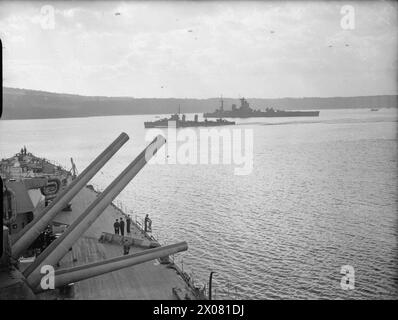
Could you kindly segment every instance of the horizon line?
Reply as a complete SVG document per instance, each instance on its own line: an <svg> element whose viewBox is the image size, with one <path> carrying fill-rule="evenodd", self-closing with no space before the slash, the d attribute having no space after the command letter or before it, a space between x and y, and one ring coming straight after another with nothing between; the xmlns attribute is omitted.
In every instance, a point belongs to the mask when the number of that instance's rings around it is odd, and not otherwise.
<svg viewBox="0 0 398 320"><path fill-rule="evenodd" d="M222 97L197 98L191 98L187 97L183 98L169 97L145 97L123 96L111 96L91 95L87 95L75 93L57 92L36 89L9 87L3 86L3 89L25 90L28 91L33 91L46 93L62 95L68 95L81 97L92 98L106 98L110 99L114 98L137 99L182 99L199 100L222 99L234 99L238 100L241 98L233 98L221 96ZM268 98L250 97L244 99L260 99L269 100L292 99L307 99L316 98L320 99L341 98L375 97L382 96L394 96L398 97L398 93L394 94L384 94L366 95L344 96L328 96L324 97L320 96L312 96L290 97ZM3 91L3 95L5 94L4 90Z"/></svg>

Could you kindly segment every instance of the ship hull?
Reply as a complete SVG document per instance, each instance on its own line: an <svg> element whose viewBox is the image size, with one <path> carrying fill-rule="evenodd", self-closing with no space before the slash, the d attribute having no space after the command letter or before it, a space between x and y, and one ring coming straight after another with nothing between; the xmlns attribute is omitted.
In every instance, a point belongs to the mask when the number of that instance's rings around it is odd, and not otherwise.
<svg viewBox="0 0 398 320"><path fill-rule="evenodd" d="M216 121L200 122L188 121L182 122L183 121L175 123L177 128L196 127L211 127L220 126L231 125L235 125L235 122L226 121L220 122ZM145 122L144 124L145 128L167 128L168 126L168 122Z"/></svg>
<svg viewBox="0 0 398 320"><path fill-rule="evenodd" d="M276 111L274 112L253 112L248 114L240 113L229 112L217 113L204 113L202 117L209 118L218 118L222 117L231 118L241 118L264 117L318 117L320 112L318 111Z"/></svg>

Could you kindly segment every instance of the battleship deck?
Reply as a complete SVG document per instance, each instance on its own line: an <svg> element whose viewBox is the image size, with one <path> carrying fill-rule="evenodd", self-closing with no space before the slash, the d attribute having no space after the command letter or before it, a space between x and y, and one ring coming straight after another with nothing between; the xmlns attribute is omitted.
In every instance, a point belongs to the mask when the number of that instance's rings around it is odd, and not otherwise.
<svg viewBox="0 0 398 320"><path fill-rule="evenodd" d="M173 292L173 288L179 288L183 297L187 294L190 299L194 299L192 292L186 283L176 270L158 262L158 259L102 275L75 283L73 299L151 299L155 300L162 299L177 299ZM116 218L122 217L122 212L111 204L73 246L71 251L60 261L60 268L70 267L103 260L122 255L123 251L122 245L110 243L102 243L98 241L103 232L113 233L113 224ZM53 221L70 225L94 200L98 196L96 192L86 187L82 189L72 201L72 211L59 213ZM142 239L146 238L140 229L132 222L131 229L131 236ZM37 295L39 298L46 299L55 294L50 292ZM146 249L131 246L130 253L136 253Z"/></svg>

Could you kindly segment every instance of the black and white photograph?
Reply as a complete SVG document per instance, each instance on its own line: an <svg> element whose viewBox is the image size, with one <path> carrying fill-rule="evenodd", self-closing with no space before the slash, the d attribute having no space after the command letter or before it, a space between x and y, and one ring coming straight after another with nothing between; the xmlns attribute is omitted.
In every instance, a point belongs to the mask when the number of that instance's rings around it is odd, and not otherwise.
<svg viewBox="0 0 398 320"><path fill-rule="evenodd" d="M0 300L137 300L158 301L147 315L181 318L197 315L223 315L248 318L244 300L398 300L397 122L398 92L398 3L394 1L19 1L0 0L0 28L2 71L2 108L0 122L1 229ZM197 301L199 308L191 309L176 301Z"/></svg>

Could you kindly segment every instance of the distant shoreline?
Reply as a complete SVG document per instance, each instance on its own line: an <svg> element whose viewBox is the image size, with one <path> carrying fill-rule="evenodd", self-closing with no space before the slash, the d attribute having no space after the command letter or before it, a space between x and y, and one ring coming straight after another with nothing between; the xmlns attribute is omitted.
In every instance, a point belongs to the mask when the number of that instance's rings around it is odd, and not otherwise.
<svg viewBox="0 0 398 320"><path fill-rule="evenodd" d="M77 115L66 117L48 117L26 118L4 118L3 115L0 119L0 121L9 121L32 120L52 120L65 119L88 118L103 117L126 116L151 116L164 115L168 113L154 113L152 114L119 114L111 115L113 114L107 115L95 115L81 116ZM352 108L346 107L348 108L325 108L321 110L347 110L351 109L352 110L359 109L363 110L364 109L370 109L365 107L361 108ZM394 109L394 107L386 107L384 108L378 108L381 109ZM187 113L183 113L188 115L192 114L195 114L195 112L191 112ZM258 119L258 117L254 117L251 119ZM304 109L307 110L316 110L314 109ZM260 118L263 119L267 119L265 116L264 118ZM249 119L247 118L240 118L243 119ZM301 110L296 110L299 111Z"/></svg>
<svg viewBox="0 0 398 320"><path fill-rule="evenodd" d="M178 112L179 106L181 107L181 113L198 113L211 112L220 107L220 98L197 99L181 98L155 98L101 97L85 96L70 94L62 94L40 91L3 87L3 105L2 120L45 119L81 118L91 117L137 115L149 115L170 114ZM264 109L268 107L285 110L320 110L337 109L398 108L398 95L381 95L379 96L337 97L326 97L284 98L272 99L252 98L246 97L253 109ZM232 98L223 98L225 110L231 109L232 104L239 105L239 100Z"/></svg>

